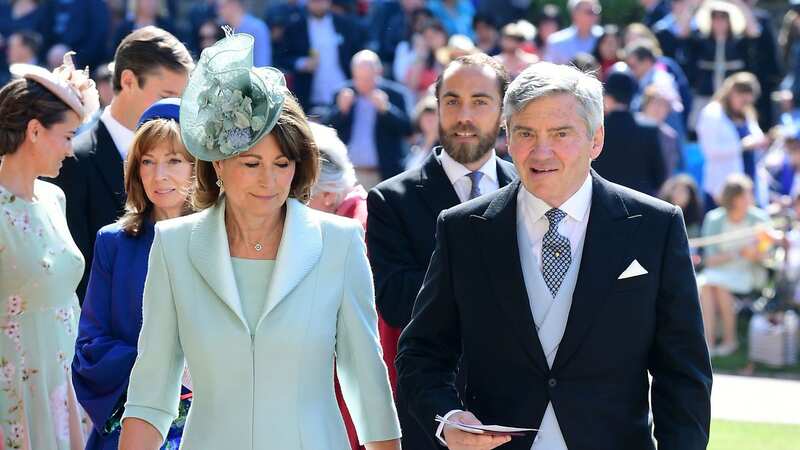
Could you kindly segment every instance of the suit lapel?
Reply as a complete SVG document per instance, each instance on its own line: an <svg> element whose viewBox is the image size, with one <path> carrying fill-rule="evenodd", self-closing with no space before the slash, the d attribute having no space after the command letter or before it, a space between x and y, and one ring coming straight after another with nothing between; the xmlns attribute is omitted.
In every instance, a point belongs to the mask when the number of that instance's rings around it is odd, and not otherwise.
<svg viewBox="0 0 800 450"><path fill-rule="evenodd" d="M554 369L563 366L579 347L604 304L609 290L620 273L625 268L620 266L628 261L633 250L631 245L642 216L638 214L630 214L623 201L611 184L598 176L592 170L593 186L592 201L579 273L565 330L553 365Z"/></svg>
<svg viewBox="0 0 800 450"><path fill-rule="evenodd" d="M234 313L247 329L247 323L243 315L240 299L233 270L225 225L225 201L224 196L216 205L200 213L203 217L198 220L192 230L189 243L189 254L191 262L202 277L216 294Z"/></svg>
<svg viewBox="0 0 800 450"><path fill-rule="evenodd" d="M473 215L471 218L478 228L483 238L479 244L496 294L494 301L498 303L507 316L521 343L538 368L544 373L548 373L549 369L535 326L521 268L517 234L517 193L520 187L519 180L501 189L482 216Z"/></svg>
<svg viewBox="0 0 800 450"><path fill-rule="evenodd" d="M517 177L516 173L513 169L513 166L509 166L501 163L501 159L498 157L496 162L497 166L497 171L498 183L499 189L509 184L518 178Z"/></svg>
<svg viewBox="0 0 800 450"><path fill-rule="evenodd" d="M122 158L109 132L101 120L98 120L96 129L95 158L100 174L120 206L124 204L125 197L124 180L124 167Z"/></svg>
<svg viewBox="0 0 800 450"><path fill-rule="evenodd" d="M303 279L313 268L319 260L322 252L322 234L320 224L313 211L295 199L289 199L286 204L287 210L283 233L277 255L273 274L268 289L264 308L256 325L256 330L261 322Z"/></svg>
<svg viewBox="0 0 800 450"><path fill-rule="evenodd" d="M422 198L432 212L434 217L438 217L439 213L445 209L458 205L460 201L437 156L442 150L441 146L433 150L423 165L420 172L420 178L417 184L417 188L420 192Z"/></svg>
<svg viewBox="0 0 800 450"><path fill-rule="evenodd" d="M295 199L288 199L283 233L277 255L273 274L266 295L265 305L256 326L290 293L311 270L320 258L322 251L322 237L319 222L308 208ZM204 215L195 225L192 231L189 244L189 256L195 268L216 294L240 320L245 328L249 328L243 314L241 302L233 270L225 225L225 202L224 197L216 205L200 214ZM249 330L252 335L256 330Z"/></svg>

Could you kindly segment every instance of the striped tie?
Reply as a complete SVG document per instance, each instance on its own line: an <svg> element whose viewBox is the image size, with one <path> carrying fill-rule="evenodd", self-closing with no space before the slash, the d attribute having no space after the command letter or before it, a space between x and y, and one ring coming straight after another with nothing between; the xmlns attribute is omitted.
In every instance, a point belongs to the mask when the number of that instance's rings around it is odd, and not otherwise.
<svg viewBox="0 0 800 450"><path fill-rule="evenodd" d="M484 174L479 171L474 171L467 175L470 179L472 184L471 185L471 189L469 195L470 200L475 198L481 195L479 183L482 178Z"/></svg>

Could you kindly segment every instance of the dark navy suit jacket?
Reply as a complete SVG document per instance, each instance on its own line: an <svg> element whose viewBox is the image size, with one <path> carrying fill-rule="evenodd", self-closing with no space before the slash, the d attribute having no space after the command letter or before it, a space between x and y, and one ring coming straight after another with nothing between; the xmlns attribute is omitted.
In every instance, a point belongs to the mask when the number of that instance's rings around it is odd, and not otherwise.
<svg viewBox="0 0 800 450"><path fill-rule="evenodd" d="M100 229L97 235L88 286L81 313L75 355L72 365L73 384L79 401L95 424L85 450L117 450L119 432L104 436L101 432L127 390L130 373L137 355L137 343L142 321L142 297L150 249L154 235L154 224L146 223L139 237L129 236L115 222Z"/></svg>

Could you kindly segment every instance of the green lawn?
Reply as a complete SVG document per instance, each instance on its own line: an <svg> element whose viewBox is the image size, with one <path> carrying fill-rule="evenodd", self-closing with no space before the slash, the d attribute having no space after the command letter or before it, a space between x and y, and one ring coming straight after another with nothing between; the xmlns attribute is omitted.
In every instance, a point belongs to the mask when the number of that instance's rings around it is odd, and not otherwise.
<svg viewBox="0 0 800 450"><path fill-rule="evenodd" d="M711 425L710 445L707 450L800 450L800 425L790 425L768 424L714 420Z"/></svg>

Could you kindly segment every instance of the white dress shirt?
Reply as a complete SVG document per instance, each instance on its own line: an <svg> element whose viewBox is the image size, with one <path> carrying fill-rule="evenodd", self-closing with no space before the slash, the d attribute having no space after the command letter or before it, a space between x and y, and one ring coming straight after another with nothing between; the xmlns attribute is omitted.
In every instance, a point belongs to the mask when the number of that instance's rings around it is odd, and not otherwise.
<svg viewBox="0 0 800 450"><path fill-rule="evenodd" d="M558 225L558 233L567 238L570 242L571 258L570 266L555 297L550 292L542 275L542 247L543 239L549 228L549 222L545 214L552 207L523 188L519 190L517 198L517 232L521 266L537 334L548 364L551 368L555 360L559 346L565 330L578 277L591 205L592 189L591 175L587 177L581 187L568 200L557 207L567 215ZM531 450L567 450L552 403L548 403L535 440Z"/></svg>
<svg viewBox="0 0 800 450"><path fill-rule="evenodd" d="M523 233L532 246L528 250L532 252L539 266L531 269L540 270L542 254L542 240L549 228L549 222L544 214L553 207L536 197L521 186L518 193L517 200L518 215L517 220L517 232L519 237ZM573 262L579 256L578 252L582 252L583 243L587 227L592 194L592 183L591 176L587 176L587 178L577 192L558 208L566 213L566 217L559 223L558 232L569 239ZM528 270L524 266L522 270ZM525 249L520 248L521 252Z"/></svg>
<svg viewBox="0 0 800 450"><path fill-rule="evenodd" d="M131 144L134 137L134 131L127 128L114 118L111 113L110 107L106 107L100 117L101 120L107 129L123 161L125 161Z"/></svg>
<svg viewBox="0 0 800 450"><path fill-rule="evenodd" d="M440 155L440 159L442 166L458 197L461 202L467 201L472 188L472 184L471 180L468 176L472 171L453 159L447 152L443 150ZM495 150L491 150L492 155L483 166L478 169L483 175L479 183L479 191L481 195L493 192L499 188L499 183L497 173L497 158Z"/></svg>

